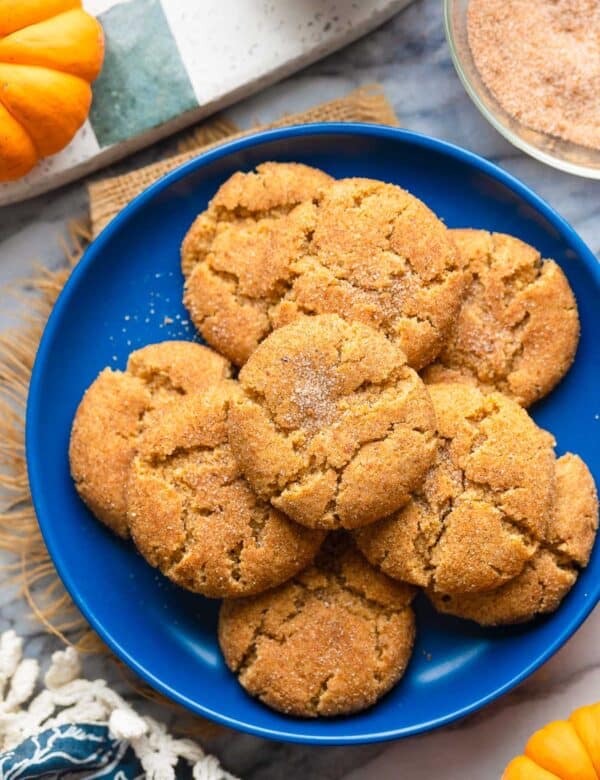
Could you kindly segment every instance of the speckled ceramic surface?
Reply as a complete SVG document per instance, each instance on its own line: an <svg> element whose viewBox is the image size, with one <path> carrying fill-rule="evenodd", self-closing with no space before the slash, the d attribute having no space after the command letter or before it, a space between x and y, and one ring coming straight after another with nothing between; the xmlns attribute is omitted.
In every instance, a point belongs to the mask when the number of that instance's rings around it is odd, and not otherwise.
<svg viewBox="0 0 600 780"><path fill-rule="evenodd" d="M84 0L84 7L100 19L105 33L106 51L103 69L93 88L93 103L89 118L73 140L63 151L42 161L30 174L18 181L0 185L0 206L45 192L122 157L196 121L322 57L371 30L408 4L411 0L321 0L317 2L243 0Z"/></svg>

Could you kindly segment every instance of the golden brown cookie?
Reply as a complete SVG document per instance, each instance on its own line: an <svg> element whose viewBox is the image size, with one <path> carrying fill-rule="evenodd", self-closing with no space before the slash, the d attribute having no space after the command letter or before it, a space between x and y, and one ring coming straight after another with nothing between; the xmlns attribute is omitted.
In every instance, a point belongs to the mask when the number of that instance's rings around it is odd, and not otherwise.
<svg viewBox="0 0 600 780"><path fill-rule="evenodd" d="M71 473L80 496L96 516L122 538L128 536L125 493L130 464L136 449L136 442L146 412L158 404L210 386L230 375L230 365L226 360L208 348L191 342L169 341L142 347L130 355L125 373L105 368L86 392L77 410L72 427L69 452Z"/></svg>
<svg viewBox="0 0 600 780"><path fill-rule="evenodd" d="M307 717L343 715L362 710L372 705L398 681L406 669L412 650L415 631L414 615L410 606L414 593L411 587L394 581L373 570L357 551L343 542L329 539L313 566L282 586L256 597L225 601L221 608L219 623L219 641L227 664L247 691L272 708L288 714Z"/></svg>
<svg viewBox="0 0 600 780"><path fill-rule="evenodd" d="M544 543L562 563L571 563L581 567L587 567L595 539L598 526L598 499L594 480L585 462L578 456L571 453L567 453L556 461L556 504L552 522L549 526Z"/></svg>
<svg viewBox="0 0 600 780"><path fill-rule="evenodd" d="M459 617L472 620L486 626L526 622L538 615L555 611L576 581L579 568L587 566L593 545L598 524L598 502L594 481L586 465L578 456L569 453L556 460L556 504L546 539L538 551L519 575L498 589L482 593L452 595L429 592L429 596L437 610Z"/></svg>
<svg viewBox="0 0 600 780"><path fill-rule="evenodd" d="M417 374L406 365L404 354L381 333L358 323L349 323L334 314L303 318L275 332L257 348L238 376L245 395L231 410L229 432L232 448L243 472L257 493L301 524L317 528L352 528L372 522L402 506L421 483L435 455L435 418L429 395Z"/></svg>
<svg viewBox="0 0 600 780"><path fill-rule="evenodd" d="M193 321L207 342L238 365L242 365L263 337L270 332L269 308L279 300L289 281L291 265L305 249L313 221L314 203L333 180L320 170L296 163L265 163L257 167L256 172L236 173L221 186L206 211L197 218L185 238L182 247L182 266L186 281L184 300Z"/></svg>
<svg viewBox="0 0 600 780"><path fill-rule="evenodd" d="M294 284L271 315L275 328L304 314L336 313L351 321L358 321L380 330L401 347L410 366L419 369L433 360L443 346L458 311L464 287L462 260L446 227L425 204L398 186L369 179L353 178L336 182L326 191L318 205L313 235L308 250L295 266Z"/></svg>
<svg viewBox="0 0 600 780"><path fill-rule="evenodd" d="M215 251L214 240L223 233L235 244L235 233L250 230L259 241L262 233L269 233L279 218L290 213L300 204L318 199L324 190L333 182L332 178L320 170L303 164L267 162L257 166L255 171L235 173L223 183L209 204L208 208L197 217L185 237L181 249L182 270L186 279L198 263L206 262L208 254ZM231 260L240 262L242 270L249 261L233 256ZM219 246L225 247L228 243L221 239ZM216 259L215 271L222 270ZM269 273L268 267L261 267L262 272ZM260 257L261 261L266 261L266 257Z"/></svg>
<svg viewBox="0 0 600 780"><path fill-rule="evenodd" d="M438 384L429 387L438 423L439 446L436 461L429 471L423 486L402 510L354 533L358 547L371 562L392 577L446 593L462 593L492 589L515 577L533 556L546 532L546 524L554 503L554 458L552 437L536 426L527 413L512 400L498 393L486 394L477 388L459 384Z"/></svg>
<svg viewBox="0 0 600 780"><path fill-rule="evenodd" d="M574 358L579 337L579 322L575 298L567 280L560 267L553 260L543 260L537 250L513 236L467 229L450 231L467 265L469 281L465 299L451 334L436 363L426 369L424 376L427 382L464 381L478 384L488 390L498 389L526 407L548 393L567 372Z"/></svg>
<svg viewBox="0 0 600 780"><path fill-rule="evenodd" d="M207 342L241 366L260 342L273 330L306 314L337 313L349 320L362 322L381 330L406 352L409 365L419 369L433 360L442 348L459 308L464 282L462 262L446 227L422 202L397 186L368 179L345 179L313 190L313 197L284 216L265 224L235 222L217 234L187 280L185 298L191 317Z"/></svg>
<svg viewBox="0 0 600 780"><path fill-rule="evenodd" d="M312 561L325 537L323 532L304 528L256 497L239 471L227 440L227 418L230 404L239 392L237 383L227 380L203 392L182 398L178 403L161 406L146 415L144 432L138 439L138 452L132 463L128 489L128 520L133 540L147 561L180 586L210 597L229 597L255 594L280 584L294 575Z"/></svg>

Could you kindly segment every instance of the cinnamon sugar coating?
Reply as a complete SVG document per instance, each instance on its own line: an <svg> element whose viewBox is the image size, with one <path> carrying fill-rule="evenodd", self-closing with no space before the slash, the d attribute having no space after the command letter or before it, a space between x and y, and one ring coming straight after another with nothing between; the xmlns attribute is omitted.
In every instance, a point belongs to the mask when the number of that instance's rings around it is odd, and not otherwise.
<svg viewBox="0 0 600 780"><path fill-rule="evenodd" d="M227 419L230 405L239 392L237 382L224 381L205 391L181 399L178 403L161 406L147 415L145 429L138 442L138 451L131 468L128 487L128 520L134 542L147 561L180 586L210 597L231 597L259 593L290 578L312 561L324 538L324 533L299 526L269 505L256 497L240 473L227 440Z"/></svg>
<svg viewBox="0 0 600 780"><path fill-rule="evenodd" d="M526 407L548 393L567 372L574 358L579 338L579 321L575 299L566 277L558 265L552 260L543 260L537 250L512 236L479 230L462 229L450 231L467 265L468 283L466 296L448 340L435 363L422 372L426 382L455 381L473 382L488 390L498 389Z"/></svg>
<svg viewBox="0 0 600 780"><path fill-rule="evenodd" d="M579 569L588 563L598 527L598 500L594 481L586 465L578 456L568 453L556 461L556 503L547 534L538 551L526 565L522 573L498 589L482 593L452 595L428 592L429 597L439 611L475 621L485 626L526 622L539 615L555 611L577 580Z"/></svg>
<svg viewBox="0 0 600 780"><path fill-rule="evenodd" d="M591 148L600 149L600 49L600 6L596 0L469 0L467 21L468 40L476 66L485 84L505 111L533 130Z"/></svg>
<svg viewBox="0 0 600 780"><path fill-rule="evenodd" d="M474 387L460 384L438 384L429 387L438 423L439 446L436 461L430 469L423 486L400 512L354 533L357 545L370 561L390 576L444 593L464 593L493 589L519 574L535 553L546 533L546 525L554 502L554 466L553 439L548 433L538 428L525 411L500 393L486 394Z"/></svg>
<svg viewBox="0 0 600 780"><path fill-rule="evenodd" d="M272 315L275 328L303 314L336 313L348 320L361 322L382 331L404 351L409 365L418 369L432 361L442 347L459 307L464 281L461 259L445 226L425 204L398 186L368 179L352 178L336 182L326 191L317 208L314 230L308 250L295 266L296 277L292 286Z"/></svg>
<svg viewBox="0 0 600 780"><path fill-rule="evenodd" d="M231 408L229 433L232 449L244 474L258 495L306 526L325 529L358 527L385 516L407 502L413 490L420 485L435 455L435 418L429 395L418 375L406 365L404 354L381 333L358 323L349 323L334 314L303 318L272 333L253 354L238 376L244 397Z"/></svg>
<svg viewBox="0 0 600 780"><path fill-rule="evenodd" d="M127 537L129 533L127 521L126 490L129 468L137 447L137 437L143 428L146 413L154 407L208 387L229 376L231 367L228 361L208 348L191 342L169 341L146 346L131 353L125 372L105 368L87 390L76 412L71 433L69 451L71 472L77 491L93 513L119 536Z"/></svg>

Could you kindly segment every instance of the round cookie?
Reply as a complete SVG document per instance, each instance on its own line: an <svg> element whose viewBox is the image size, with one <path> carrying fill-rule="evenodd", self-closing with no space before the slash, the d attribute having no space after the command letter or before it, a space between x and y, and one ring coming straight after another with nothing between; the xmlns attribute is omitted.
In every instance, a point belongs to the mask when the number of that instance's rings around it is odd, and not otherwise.
<svg viewBox="0 0 600 780"><path fill-rule="evenodd" d="M598 500L595 482L585 462L578 456L567 452L556 461L556 503L552 521L549 525L544 543L561 563L568 563L583 567L587 566L594 543L598 526Z"/></svg>
<svg viewBox="0 0 600 780"><path fill-rule="evenodd" d="M240 467L257 494L305 526L328 529L357 527L383 517L407 502L412 492L420 485L435 455L435 418L428 392L416 373L406 365L404 354L380 332L358 323L349 323L334 314L303 318L274 332L257 348L238 376L245 395L231 407L229 422L229 440Z"/></svg>
<svg viewBox="0 0 600 780"><path fill-rule="evenodd" d="M289 582L257 597L226 601L222 604L219 621L219 641L226 662L246 691L271 707L287 714L306 717L343 715L362 710L372 705L394 685L404 673L412 651L415 632L414 615L410 605L415 592L411 587L394 581L373 570L357 551L343 541L330 538L312 566Z"/></svg>
<svg viewBox="0 0 600 780"><path fill-rule="evenodd" d="M420 368L434 360L443 346L459 308L464 284L462 261L445 225L420 201L398 186L360 178L335 181L271 226L237 225L217 235L203 261L197 263L186 284L185 303L204 338L240 366L269 332L306 314L336 313L351 321L359 321L382 331L405 351L410 366Z"/></svg>
<svg viewBox="0 0 600 780"><path fill-rule="evenodd" d="M419 369L431 362L441 350L459 309L465 281L461 258L446 227L424 203L398 186L364 178L351 178L335 182L324 194L318 205L314 230L308 250L296 265L294 283L272 314L273 326L278 327L304 314L336 313L351 321L359 321L380 330L401 347L411 368Z"/></svg>
<svg viewBox="0 0 600 780"><path fill-rule="evenodd" d="M575 298L563 271L553 260L543 260L538 251L515 237L481 230L450 230L466 264L469 280L465 299L451 334L436 363L426 369L424 375L426 382L465 381L478 384L488 390L497 389L513 398L525 407L547 394L567 372L574 358L579 338L579 322Z"/></svg>
<svg viewBox="0 0 600 780"><path fill-rule="evenodd" d="M539 615L555 611L576 581L579 567L585 567L589 560L598 525L598 502L594 480L584 462L577 456L568 453L556 461L556 502L552 521L549 526L547 538L535 555L519 575L498 589L482 593L452 595L429 592L430 600L439 611L488 626L526 622Z"/></svg>
<svg viewBox="0 0 600 780"><path fill-rule="evenodd" d="M145 428L138 441L138 452L132 463L127 494L129 526L134 542L146 560L178 585L210 597L231 597L255 594L277 585L293 576L312 561L324 539L324 533L299 526L255 496L237 467L227 440L227 420L230 404L239 392L237 382L224 381L205 391L182 398L178 403L160 406L146 415Z"/></svg>
<svg viewBox="0 0 600 780"><path fill-rule="evenodd" d="M389 517L355 532L356 544L369 561L394 578L446 593L463 593L493 589L516 576L533 556L545 534L554 499L554 458L552 437L536 426L525 410L500 393L485 394L477 388L460 384L439 384L428 387L437 417L439 444L436 461L429 471L422 487L404 508Z"/></svg>
<svg viewBox="0 0 600 780"><path fill-rule="evenodd" d="M206 211L196 219L185 238L181 250L183 272L186 278L184 301L192 320L207 342L238 365L242 365L260 341L271 329L268 309L278 301L290 278L290 266L305 249L314 220L315 202L333 180L320 170L296 163L265 163L257 167L256 172L236 173L221 186Z"/></svg>
<svg viewBox="0 0 600 780"><path fill-rule="evenodd" d="M137 436L143 425L145 413L156 405L210 386L230 376L230 365L226 360L208 348L191 342L168 341L147 346L132 353L129 358L126 371L116 371L109 368L104 369L86 391L75 415L70 438L69 455L71 472L77 491L94 515L120 536L128 537L126 490L129 468L136 449Z"/></svg>
<svg viewBox="0 0 600 780"><path fill-rule="evenodd" d="M279 218L292 212L298 205L318 199L322 193L334 180L321 170L300 163L285 163L267 162L257 166L255 171L235 173L222 184L210 202L208 208L197 217L184 238L181 249L182 272L187 279L198 263L206 262L208 254L215 251L213 243L219 234L225 234L230 242L235 242L235 232L250 229L258 239L262 233L268 233ZM268 273L268 267L260 270ZM228 243L224 242L220 246L225 247Z"/></svg>

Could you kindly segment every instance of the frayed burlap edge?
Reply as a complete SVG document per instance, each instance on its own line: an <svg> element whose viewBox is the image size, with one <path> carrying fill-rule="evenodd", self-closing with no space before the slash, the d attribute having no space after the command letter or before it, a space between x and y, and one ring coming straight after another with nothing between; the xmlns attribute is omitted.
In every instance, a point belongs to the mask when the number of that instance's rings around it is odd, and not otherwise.
<svg viewBox="0 0 600 780"><path fill-rule="evenodd" d="M195 156L198 151L253 132L242 132L226 118L218 117L189 132L180 145L180 154L122 176L109 178L89 185L90 205L90 221L73 222L65 248L65 265L55 271L40 266L32 276L5 293L21 300L24 314L14 328L0 334L0 548L13 559L3 567L5 573L4 584L18 588L29 606L33 617L50 633L84 653L104 653L112 657L131 688L144 697L167 705L178 713L173 730L190 737L205 738L226 730L191 714L157 693L129 671L90 628L63 588L43 541L29 493L25 452L25 413L30 376L40 339L48 317L72 269L93 237L136 195L167 172ZM379 87L372 85L355 90L344 98L322 104L300 114L287 116L267 127L276 127L319 121L358 121L397 125L397 117Z"/></svg>
<svg viewBox="0 0 600 780"><path fill-rule="evenodd" d="M132 691L149 700L165 705L176 714L172 728L174 733L197 739L208 739L226 731L222 727L198 717L159 694L137 677L115 656L89 626L66 592L50 558L42 537L30 496L26 466L24 429L28 387L35 355L45 324L55 302L70 274L91 239L89 223L82 221L71 224L65 248L65 265L57 270L38 268L34 275L6 292L22 301L25 314L16 326L0 335L0 496L0 548L13 559L2 567L4 572L3 585L17 589L30 607L32 618L40 622L47 631L82 653L101 653L110 656L126 684Z"/></svg>
<svg viewBox="0 0 600 780"><path fill-rule="evenodd" d="M79 259L91 236L85 224L75 224L71 227L68 245L65 249L65 266L55 271L41 267L18 288L10 289L6 294L18 297L26 313L15 327L0 335L0 487L3 503L0 509L0 549L13 555L15 561L6 565L9 582L19 586L33 613L50 633L54 634L67 644L74 644L82 651L94 649L99 641L89 629L60 583L43 542L29 493L25 453L24 420L30 375L40 338L48 316L73 267ZM69 639L66 634L77 636L75 641Z"/></svg>

